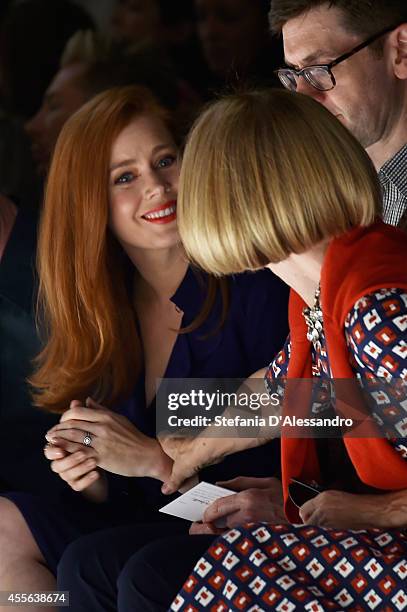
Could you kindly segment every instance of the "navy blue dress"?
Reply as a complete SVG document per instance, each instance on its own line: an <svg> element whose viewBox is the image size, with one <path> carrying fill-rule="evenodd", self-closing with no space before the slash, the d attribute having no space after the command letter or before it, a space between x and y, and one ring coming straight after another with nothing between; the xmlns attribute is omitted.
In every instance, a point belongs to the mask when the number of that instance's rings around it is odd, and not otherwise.
<svg viewBox="0 0 407 612"><path fill-rule="evenodd" d="M288 329L287 314L288 288L268 270L242 274L229 278L229 292L230 302L226 321L215 333L209 334L218 327L222 309L220 293L207 319L198 329L188 334L178 335L164 377L185 378L244 378L268 364L284 343ZM58 562L68 544L82 535L105 527L138 522L171 521L171 517L157 513L158 508L169 502L169 498L160 493L161 482L148 478L129 478L109 475L109 502L94 505L66 487L59 500L52 501L22 493L10 493L5 496L14 501L22 513L50 569L55 573ZM219 464L203 470L200 478L211 481L229 479L240 475L267 476L279 473L279 442L275 441L265 446L232 455ZM182 326L188 326L200 311L206 295L205 283L196 271L190 268L172 300L184 313ZM144 434L155 436L155 406L145 404L144 373L140 374L132 397L117 408L118 412L129 418ZM270 325L263 325L266 319Z"/></svg>

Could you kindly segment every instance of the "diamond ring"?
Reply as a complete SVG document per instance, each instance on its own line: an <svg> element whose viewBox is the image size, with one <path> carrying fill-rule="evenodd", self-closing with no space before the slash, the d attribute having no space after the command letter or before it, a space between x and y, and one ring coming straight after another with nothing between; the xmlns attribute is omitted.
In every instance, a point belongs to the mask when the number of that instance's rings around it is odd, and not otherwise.
<svg viewBox="0 0 407 612"><path fill-rule="evenodd" d="M86 432L86 433L83 439L83 445L87 446L91 446L92 442L92 437L90 433L91 432Z"/></svg>

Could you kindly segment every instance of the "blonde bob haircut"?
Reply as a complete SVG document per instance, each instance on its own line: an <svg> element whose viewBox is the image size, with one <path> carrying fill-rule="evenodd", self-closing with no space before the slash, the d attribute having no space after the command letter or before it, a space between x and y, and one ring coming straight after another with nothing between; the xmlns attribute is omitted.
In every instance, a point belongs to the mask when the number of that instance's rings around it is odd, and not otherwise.
<svg viewBox="0 0 407 612"><path fill-rule="evenodd" d="M255 269L284 260L292 253L300 254L325 239L343 234L353 226L368 226L380 215L382 198L376 172L367 154L356 140L329 111L309 97L287 91L271 89L231 95L212 104L196 121L189 135L184 152L177 209L180 234L189 258L203 269L218 276Z"/></svg>

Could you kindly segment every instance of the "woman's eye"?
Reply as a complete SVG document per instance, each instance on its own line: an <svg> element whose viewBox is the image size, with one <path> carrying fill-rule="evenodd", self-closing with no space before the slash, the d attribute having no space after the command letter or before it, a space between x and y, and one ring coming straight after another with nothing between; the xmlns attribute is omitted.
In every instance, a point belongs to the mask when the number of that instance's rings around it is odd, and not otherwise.
<svg viewBox="0 0 407 612"><path fill-rule="evenodd" d="M115 179L114 184L125 184L131 182L135 177L133 173L131 172L125 172Z"/></svg>
<svg viewBox="0 0 407 612"><path fill-rule="evenodd" d="M160 159L157 165L160 168L165 168L171 166L175 161L175 156L167 156L161 159Z"/></svg>

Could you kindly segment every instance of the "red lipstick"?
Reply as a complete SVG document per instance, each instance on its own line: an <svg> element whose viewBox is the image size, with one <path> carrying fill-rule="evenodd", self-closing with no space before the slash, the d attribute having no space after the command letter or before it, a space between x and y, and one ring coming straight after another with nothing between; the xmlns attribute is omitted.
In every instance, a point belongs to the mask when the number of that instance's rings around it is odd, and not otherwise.
<svg viewBox="0 0 407 612"><path fill-rule="evenodd" d="M165 203L156 208L149 211L142 215L143 219L150 223L159 224L166 224L171 222L176 219L176 200L172 200ZM166 213L163 211L167 211Z"/></svg>

